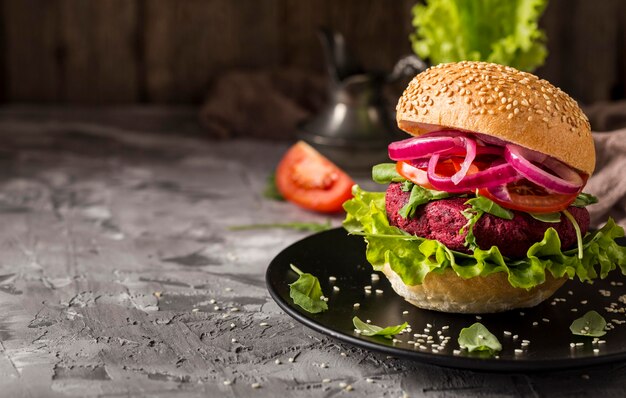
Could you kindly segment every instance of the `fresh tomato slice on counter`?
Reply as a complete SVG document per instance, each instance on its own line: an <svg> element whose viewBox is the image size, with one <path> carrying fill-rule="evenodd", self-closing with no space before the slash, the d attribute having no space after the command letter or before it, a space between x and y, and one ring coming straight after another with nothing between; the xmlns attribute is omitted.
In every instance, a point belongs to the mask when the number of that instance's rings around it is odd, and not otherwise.
<svg viewBox="0 0 626 398"><path fill-rule="evenodd" d="M346 173L313 148L301 140L290 148L279 163L276 172L276 184L279 191L287 200L307 209L321 212L330 213L342 211L342 203L352 197L351 189L354 182Z"/></svg>
<svg viewBox="0 0 626 398"><path fill-rule="evenodd" d="M533 213L548 213L561 211L566 209L576 198L578 194L566 195L549 193L543 188L531 183L526 180L522 180L517 182L509 184L505 187L485 189L480 189L479 194L485 196L503 207L510 209Z"/></svg>

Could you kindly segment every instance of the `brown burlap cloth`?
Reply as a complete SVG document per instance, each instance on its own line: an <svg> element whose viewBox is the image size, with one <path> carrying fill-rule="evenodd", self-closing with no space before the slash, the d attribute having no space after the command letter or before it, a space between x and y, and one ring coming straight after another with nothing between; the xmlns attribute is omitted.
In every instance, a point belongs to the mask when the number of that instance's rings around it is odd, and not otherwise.
<svg viewBox="0 0 626 398"><path fill-rule="evenodd" d="M593 133L596 150L596 169L584 190L598 197L599 203L589 206L588 209L591 215L591 226L596 227L603 225L608 216L613 217L619 225L626 226L626 128L610 132L599 132Z"/></svg>

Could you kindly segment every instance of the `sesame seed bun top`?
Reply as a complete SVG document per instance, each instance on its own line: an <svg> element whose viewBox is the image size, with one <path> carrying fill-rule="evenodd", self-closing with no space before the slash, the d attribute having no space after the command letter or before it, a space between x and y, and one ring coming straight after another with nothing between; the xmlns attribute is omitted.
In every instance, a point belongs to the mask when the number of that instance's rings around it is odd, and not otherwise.
<svg viewBox="0 0 626 398"><path fill-rule="evenodd" d="M510 67L491 63L463 61L458 63L440 64L417 75L406 88L396 107L398 127L410 134L417 136L446 127L490 135L551 156L590 176L595 167L595 150L588 120L574 100L560 89L530 73L522 72Z"/></svg>

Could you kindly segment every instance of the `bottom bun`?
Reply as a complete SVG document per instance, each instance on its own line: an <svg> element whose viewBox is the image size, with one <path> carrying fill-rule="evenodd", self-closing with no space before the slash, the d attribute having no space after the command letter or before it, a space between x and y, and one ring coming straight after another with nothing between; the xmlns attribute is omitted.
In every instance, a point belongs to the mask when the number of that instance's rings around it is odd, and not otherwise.
<svg viewBox="0 0 626 398"><path fill-rule="evenodd" d="M460 278L450 267L442 273L429 273L425 278L422 284L411 286L404 284L400 277L386 264L382 270L390 281L394 290L408 302L420 308L452 313L471 313L475 314L500 312L518 308L533 307L553 295L567 281L565 277L556 279L548 271L544 283L529 290L512 287L507 279L507 274L503 272L494 273L484 277L475 277L468 279Z"/></svg>

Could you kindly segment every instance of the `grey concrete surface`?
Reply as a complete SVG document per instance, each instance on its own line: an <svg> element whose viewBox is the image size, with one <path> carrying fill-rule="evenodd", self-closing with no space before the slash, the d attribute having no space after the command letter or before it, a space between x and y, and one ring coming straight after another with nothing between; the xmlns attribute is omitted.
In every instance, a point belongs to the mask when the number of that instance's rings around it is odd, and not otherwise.
<svg viewBox="0 0 626 398"><path fill-rule="evenodd" d="M283 144L243 141L221 143L204 140L196 134L175 134L175 123L164 132L128 130L115 123L105 123L102 117L53 118L45 111L35 110L0 111L0 396L13 397L143 397L503 397L626 397L626 363L567 372L531 374L492 374L441 368L361 350L312 331L286 316L270 298L264 283L264 271L270 260L282 249L307 234L288 230L230 231L229 226L271 222L322 221L328 219L261 196L266 177L287 147ZM133 126L144 124L156 131L161 111L140 113L132 117ZM350 392L341 383L352 385Z"/></svg>

